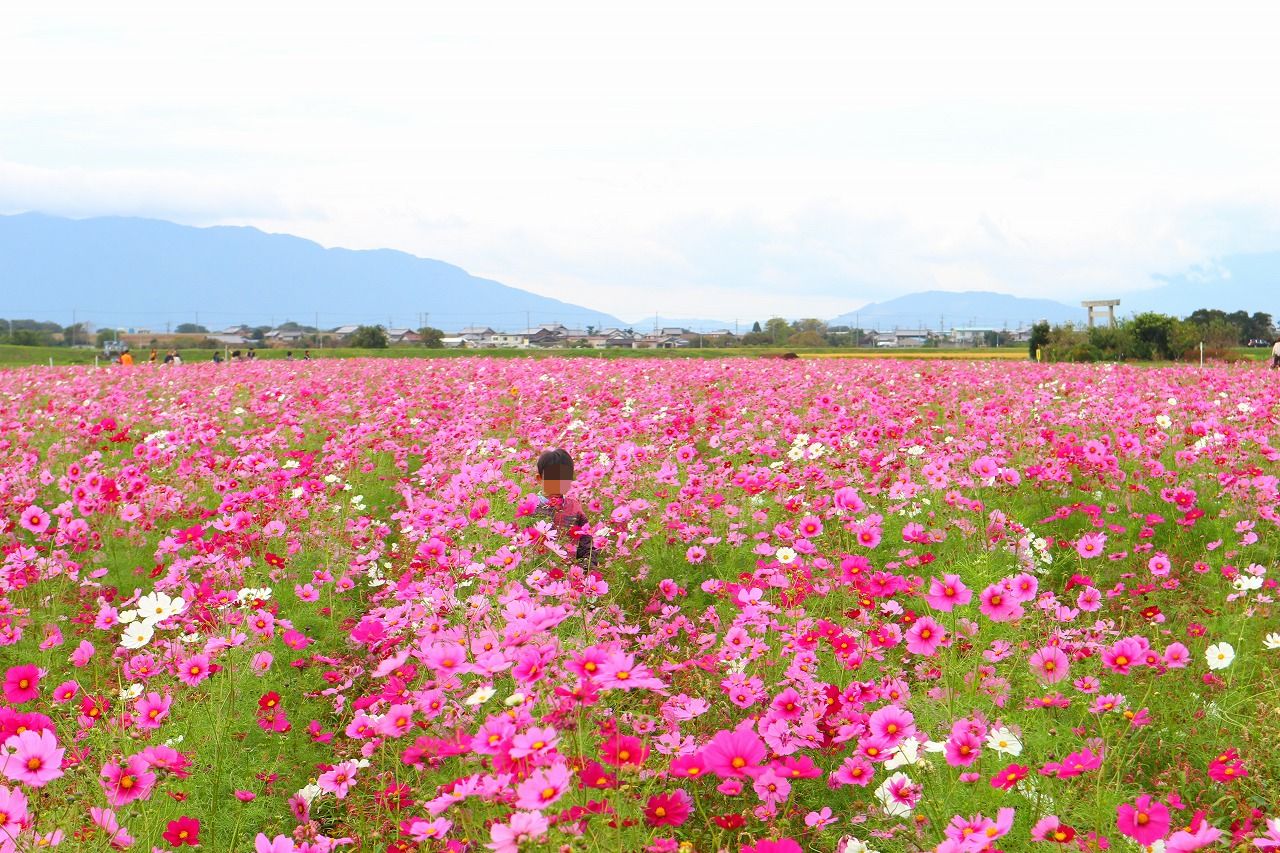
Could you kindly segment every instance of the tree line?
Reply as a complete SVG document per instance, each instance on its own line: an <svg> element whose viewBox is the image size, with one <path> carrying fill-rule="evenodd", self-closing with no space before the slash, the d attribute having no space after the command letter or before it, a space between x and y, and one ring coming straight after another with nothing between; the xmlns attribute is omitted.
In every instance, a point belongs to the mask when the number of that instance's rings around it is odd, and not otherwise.
<svg viewBox="0 0 1280 853"><path fill-rule="evenodd" d="M1052 361L1085 362L1139 360L1198 360L1203 343L1206 358L1226 358L1235 348L1243 346L1266 346L1278 338L1272 315L1264 312L1226 311L1201 308L1184 318L1155 312L1143 312L1109 325L1082 326L1070 323L1052 326L1046 321L1033 326L1029 346L1029 357Z"/></svg>

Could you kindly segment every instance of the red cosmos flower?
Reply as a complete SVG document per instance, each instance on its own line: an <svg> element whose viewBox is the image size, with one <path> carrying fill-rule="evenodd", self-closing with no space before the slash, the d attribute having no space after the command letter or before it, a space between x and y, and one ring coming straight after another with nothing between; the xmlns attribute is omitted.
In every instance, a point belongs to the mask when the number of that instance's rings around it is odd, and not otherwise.
<svg viewBox="0 0 1280 853"><path fill-rule="evenodd" d="M276 568L282 568L286 565L284 559L278 555L272 552L267 552L264 559L267 564Z"/></svg>
<svg viewBox="0 0 1280 853"><path fill-rule="evenodd" d="M745 820L741 814L730 814L721 816L713 816L712 820L723 829L728 830L739 829L745 825Z"/></svg>
<svg viewBox="0 0 1280 853"><path fill-rule="evenodd" d="M261 713L273 713L281 702L281 696L276 691L272 691L265 694L259 698L258 704Z"/></svg>
<svg viewBox="0 0 1280 853"><path fill-rule="evenodd" d="M180 847L184 845L198 846L200 825L199 820L187 816L183 816L174 821L170 821L167 825L167 829L162 833L162 837L170 844L175 847Z"/></svg>
<svg viewBox="0 0 1280 853"><path fill-rule="evenodd" d="M672 792L655 795L650 797L644 810L645 820L651 826L680 826L687 820L691 812L692 799L689 794L682 789L677 789Z"/></svg>

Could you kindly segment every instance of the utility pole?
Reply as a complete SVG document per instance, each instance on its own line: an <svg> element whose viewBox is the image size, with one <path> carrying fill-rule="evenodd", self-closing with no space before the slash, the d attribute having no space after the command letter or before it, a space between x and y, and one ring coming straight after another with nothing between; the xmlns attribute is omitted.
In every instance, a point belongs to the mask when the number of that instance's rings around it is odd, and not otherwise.
<svg viewBox="0 0 1280 853"><path fill-rule="evenodd" d="M76 309L72 308L72 323L70 331L71 341L71 346L74 347L76 340Z"/></svg>

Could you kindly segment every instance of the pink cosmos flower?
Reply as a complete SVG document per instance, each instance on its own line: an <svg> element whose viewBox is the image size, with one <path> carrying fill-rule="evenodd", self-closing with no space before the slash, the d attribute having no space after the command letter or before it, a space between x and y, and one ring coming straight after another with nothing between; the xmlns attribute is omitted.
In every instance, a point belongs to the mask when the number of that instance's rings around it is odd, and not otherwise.
<svg viewBox="0 0 1280 853"><path fill-rule="evenodd" d="M913 736L916 732L914 721L914 716L911 712L892 704L875 711L867 721L867 729L872 735L882 738L892 747L899 745L905 738Z"/></svg>
<svg viewBox="0 0 1280 853"><path fill-rule="evenodd" d="M550 753L555 750L559 742L558 734L553 727L532 727L526 731L515 735L509 753L514 758L522 758L530 755Z"/></svg>
<svg viewBox="0 0 1280 853"><path fill-rule="evenodd" d="M1118 641L1103 651L1101 658L1104 666L1119 674L1127 675L1132 667L1142 665L1145 648L1136 638L1128 637Z"/></svg>
<svg viewBox="0 0 1280 853"><path fill-rule="evenodd" d="M980 612L993 622L1014 621L1024 614L1023 608L1000 582L987 587L980 595Z"/></svg>
<svg viewBox="0 0 1280 853"><path fill-rule="evenodd" d="M52 731L45 729L39 731L28 729L6 739L0 751L0 771L11 780L33 787L42 787L49 782L62 776L61 764L64 752Z"/></svg>
<svg viewBox="0 0 1280 853"><path fill-rule="evenodd" d="M957 606L967 605L972 599L972 592L962 581L959 575L953 574L945 574L942 579L935 578L931 579L929 590L925 597L926 603L932 608L939 611L950 612Z"/></svg>
<svg viewBox="0 0 1280 853"><path fill-rule="evenodd" d="M486 846L497 853L519 853L521 845L535 843L539 838L547 833L549 826L547 819L539 812L517 812L511 815L508 823L494 823L490 828L491 843Z"/></svg>
<svg viewBox="0 0 1280 853"><path fill-rule="evenodd" d="M1095 558L1103 554L1107 539L1106 535L1101 533L1088 533L1081 536L1076 545L1076 550L1081 557L1086 559Z"/></svg>
<svg viewBox="0 0 1280 853"><path fill-rule="evenodd" d="M1069 660L1063 651L1055 646L1046 646L1033 654L1028 661L1032 671L1043 683L1052 684L1063 680L1068 677L1069 669Z"/></svg>
<svg viewBox="0 0 1280 853"><path fill-rule="evenodd" d="M959 732L953 733L944 746L944 756L948 764L954 767L969 766L981 755L982 739L973 732Z"/></svg>
<svg viewBox="0 0 1280 853"><path fill-rule="evenodd" d="M259 833L255 838L255 853L295 853L296 845L292 838L285 835L278 835L273 838L268 838L264 833Z"/></svg>
<svg viewBox="0 0 1280 853"><path fill-rule="evenodd" d="M176 677L188 686L193 687L198 685L209 677L210 657L208 653L201 653L188 658L176 665Z"/></svg>
<svg viewBox="0 0 1280 853"><path fill-rule="evenodd" d="M37 506L33 505L24 510L20 516L20 523L23 528L34 534L42 534L48 529L51 520L49 513Z"/></svg>
<svg viewBox="0 0 1280 853"><path fill-rule="evenodd" d="M791 786L789 781L775 773L771 767L764 770L756 776L753 782L753 789L763 803L775 806L785 802L789 796L791 790Z"/></svg>
<svg viewBox="0 0 1280 853"><path fill-rule="evenodd" d="M695 565L700 564L706 559L707 553L706 549L700 546L692 546L687 549L685 557L688 562Z"/></svg>
<svg viewBox="0 0 1280 853"><path fill-rule="evenodd" d="M915 620L907 632L906 650L912 653L927 657L931 657L936 654L939 647L945 644L947 637L945 630L934 619L926 616Z"/></svg>
<svg viewBox="0 0 1280 853"><path fill-rule="evenodd" d="M155 729L160 727L169 714L173 698L167 694L161 694L151 692L139 699L135 706L135 711L137 715L136 724L140 729Z"/></svg>
<svg viewBox="0 0 1280 853"><path fill-rule="evenodd" d="M355 782L358 770L358 766L355 761L349 760L340 763L319 777L316 784L324 791L332 793L339 799L344 799Z"/></svg>
<svg viewBox="0 0 1280 853"><path fill-rule="evenodd" d="M116 813L112 810L92 806L89 810L92 821L107 833L110 845L117 849L124 849L129 847L133 844L135 839L120 825Z"/></svg>
<svg viewBox="0 0 1280 853"><path fill-rule="evenodd" d="M552 805L560 799L568 789L570 781L570 770L562 763L557 763L548 768L534 770L528 778L519 784L516 789L517 799L515 804L516 808L528 810L542 810Z"/></svg>
<svg viewBox="0 0 1280 853"><path fill-rule="evenodd" d="M1153 800L1148 794L1142 794L1132 804L1122 803L1117 808L1117 827L1120 832L1143 845L1149 845L1163 838L1169 830L1170 820L1168 808L1158 800Z"/></svg>
<svg viewBox="0 0 1280 853"><path fill-rule="evenodd" d="M752 730L750 720L731 730L721 730L716 733L701 754L710 771L723 778L747 776L755 774L767 757L767 751L763 742Z"/></svg>
<svg viewBox="0 0 1280 853"><path fill-rule="evenodd" d="M140 799L145 800L149 798L156 782L156 777L146 760L140 755L136 754L126 759L124 763L109 762L104 765L101 771L101 785L109 804L114 807L118 808Z"/></svg>
<svg viewBox="0 0 1280 853"><path fill-rule="evenodd" d="M41 669L32 664L24 664L12 667L6 671L3 686L4 695L7 701L13 704L20 704L34 700L39 696L38 684L44 673Z"/></svg>

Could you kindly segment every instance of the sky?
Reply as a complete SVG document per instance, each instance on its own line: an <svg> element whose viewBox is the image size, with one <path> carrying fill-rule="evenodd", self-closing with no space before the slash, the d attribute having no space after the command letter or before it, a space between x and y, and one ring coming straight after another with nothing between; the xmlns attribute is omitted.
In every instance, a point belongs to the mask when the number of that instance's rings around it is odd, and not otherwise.
<svg viewBox="0 0 1280 853"><path fill-rule="evenodd" d="M65 216L139 215L197 225L246 224L349 248L395 248L457 264L474 274L625 317L830 316L919 289L989 290L1075 302L1157 285L1154 279L1234 253L1280 249L1280 86L1280 52L1273 47L1280 11L1274 3L1094 2L765 2L708 0L460 2L200 2L10 0L0 37L0 214L34 210Z"/></svg>

